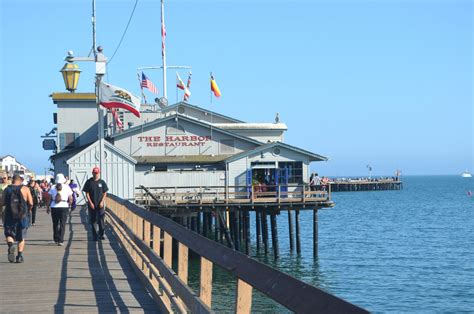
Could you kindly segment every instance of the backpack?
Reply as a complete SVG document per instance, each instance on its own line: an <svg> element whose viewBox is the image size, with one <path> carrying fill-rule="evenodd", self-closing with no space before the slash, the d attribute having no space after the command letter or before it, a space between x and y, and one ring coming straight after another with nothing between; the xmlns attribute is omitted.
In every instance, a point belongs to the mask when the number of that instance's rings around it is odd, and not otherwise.
<svg viewBox="0 0 474 314"><path fill-rule="evenodd" d="M21 190L22 186L11 186L10 188L11 192L10 199L10 208L11 214L13 219L21 219L25 217L27 213L28 209L27 203L26 202L22 195Z"/></svg>
<svg viewBox="0 0 474 314"><path fill-rule="evenodd" d="M56 183L56 187L57 193L55 197L55 202L56 204L61 202L62 201L62 197L60 192L62 191L62 185L58 183L57 185Z"/></svg>

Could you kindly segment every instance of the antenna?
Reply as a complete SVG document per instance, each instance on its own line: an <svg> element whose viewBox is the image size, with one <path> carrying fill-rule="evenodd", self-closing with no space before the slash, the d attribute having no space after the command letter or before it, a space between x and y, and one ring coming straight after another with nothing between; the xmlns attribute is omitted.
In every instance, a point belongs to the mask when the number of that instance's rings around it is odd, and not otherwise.
<svg viewBox="0 0 474 314"><path fill-rule="evenodd" d="M161 0L161 29L162 51L162 62L163 62L162 66L157 66L141 67L137 68L137 72L144 70L148 70L163 69L163 98L167 99L167 80L166 71L169 69L187 69L191 70L191 66L168 66L166 62L166 47L165 43L166 35L165 18L164 11L164 0Z"/></svg>

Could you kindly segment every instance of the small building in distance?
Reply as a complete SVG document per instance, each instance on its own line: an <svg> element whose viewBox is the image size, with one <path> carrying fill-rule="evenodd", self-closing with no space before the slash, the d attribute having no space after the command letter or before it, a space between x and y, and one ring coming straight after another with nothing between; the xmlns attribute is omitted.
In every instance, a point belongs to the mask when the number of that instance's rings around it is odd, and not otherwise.
<svg viewBox="0 0 474 314"><path fill-rule="evenodd" d="M325 161L326 157L285 143L284 133L289 129L276 118L275 122L249 123L211 111L207 109L184 102L179 103L160 109L150 105L142 105L140 119L126 111L118 110L118 116L124 127L120 130L114 122L114 118L110 112L105 115L104 132L106 136L104 169L102 171L103 178L108 181L111 192L123 198L134 199L136 189L141 186L173 190L180 189L187 192L208 189L244 197L257 181L276 191L288 192L303 189L308 183L310 162ZM51 157L56 172L61 172L76 180L81 187L89 176L92 167L98 165L99 161L97 149L98 117L94 93L52 93L52 98L57 107L57 152Z"/></svg>
<svg viewBox="0 0 474 314"><path fill-rule="evenodd" d="M16 174L21 175L30 176L34 176L34 173L31 171L24 165L17 160L14 156L10 155L6 155L2 157L0 157L0 171L5 172L7 175L12 176Z"/></svg>

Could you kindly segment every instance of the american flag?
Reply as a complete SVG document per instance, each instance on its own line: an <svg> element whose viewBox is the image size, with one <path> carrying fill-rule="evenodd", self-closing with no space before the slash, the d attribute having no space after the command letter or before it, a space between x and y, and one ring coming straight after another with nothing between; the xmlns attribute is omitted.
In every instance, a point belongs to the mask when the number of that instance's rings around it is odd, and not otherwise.
<svg viewBox="0 0 474 314"><path fill-rule="evenodd" d="M161 26L162 44L162 55L164 58L165 54L165 45L166 31L164 19L163 12L163 7L164 5L162 0L162 21Z"/></svg>
<svg viewBox="0 0 474 314"><path fill-rule="evenodd" d="M151 80L142 72L142 76L141 85L142 88L147 88L152 92L156 94L160 93L159 92L158 90Z"/></svg>
<svg viewBox="0 0 474 314"><path fill-rule="evenodd" d="M190 96L190 92L191 78L192 74L190 70L187 83L187 93L184 94L183 100L186 101L188 100Z"/></svg>

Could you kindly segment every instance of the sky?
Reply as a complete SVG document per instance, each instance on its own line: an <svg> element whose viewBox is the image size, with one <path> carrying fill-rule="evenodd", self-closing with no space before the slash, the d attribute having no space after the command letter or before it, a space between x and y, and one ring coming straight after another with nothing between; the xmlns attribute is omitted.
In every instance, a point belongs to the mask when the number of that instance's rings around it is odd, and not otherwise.
<svg viewBox="0 0 474 314"><path fill-rule="evenodd" d="M404 175L457 174L466 169L474 172L473 51L473 2L468 0L428 0L330 1L204 0L198 1L170 0L166 2L167 60L169 65L190 65L193 72L190 103L249 122L273 122L276 112L289 129L285 135L285 142L328 157L329 162L312 163L312 170L328 176L348 176L367 175L367 165L371 165L374 175L391 175L399 168ZM54 128L52 115L56 108L49 94L65 91L60 71L67 51L73 49L75 56L86 56L92 47L91 0L0 0L0 155L12 154L21 162L38 173L50 166L48 158L52 152L42 150L42 135ZM160 4L158 0L139 0L132 21L121 45L108 66L107 81L138 94L137 67L161 65ZM97 40L109 59L115 51L136 0L97 0ZM82 62L78 92L93 92L93 65ZM209 71L214 73L223 96L210 103ZM168 98L175 103L175 74L171 69L168 73ZM162 72L150 70L146 73L161 91ZM179 73L184 80L188 74L184 71Z"/></svg>

